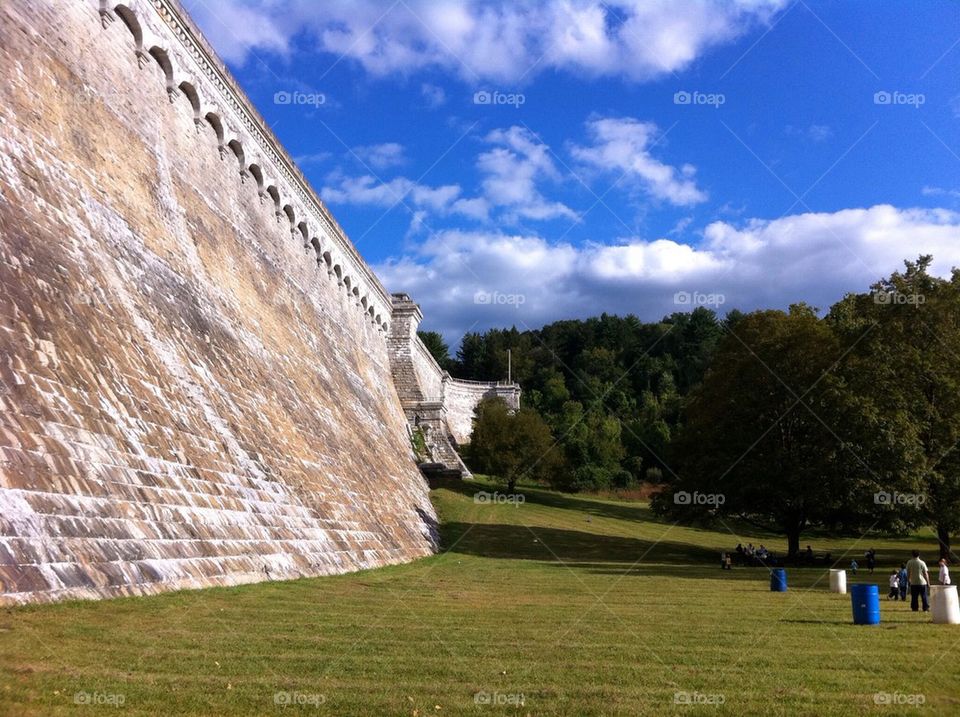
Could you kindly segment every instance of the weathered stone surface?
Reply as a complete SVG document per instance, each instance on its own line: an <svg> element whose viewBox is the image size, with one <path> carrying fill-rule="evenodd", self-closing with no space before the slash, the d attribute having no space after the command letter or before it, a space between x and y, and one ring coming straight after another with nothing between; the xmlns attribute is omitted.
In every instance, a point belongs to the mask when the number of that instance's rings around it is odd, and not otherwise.
<svg viewBox="0 0 960 717"><path fill-rule="evenodd" d="M433 550L435 517L413 458L387 350L392 310L389 297L177 5L168 0L99 6L98 0L33 0L0 5L0 390L0 603L79 597L98 597L347 571L410 560Z"/></svg>
<svg viewBox="0 0 960 717"><path fill-rule="evenodd" d="M441 368L416 333L423 316L419 306L406 294L399 293L392 296L392 314L390 336L388 344L395 384L409 424L423 429L433 460L447 467L469 473L456 451L458 446L469 443L477 404L485 398L497 396L504 399L511 408L519 409L521 392L518 384L491 382L467 381L454 378Z"/></svg>

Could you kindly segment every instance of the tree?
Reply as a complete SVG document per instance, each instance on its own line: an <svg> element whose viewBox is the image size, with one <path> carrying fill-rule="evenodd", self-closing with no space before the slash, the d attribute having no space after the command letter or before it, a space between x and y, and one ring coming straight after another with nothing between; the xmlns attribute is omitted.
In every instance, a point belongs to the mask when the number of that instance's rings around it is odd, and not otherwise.
<svg viewBox="0 0 960 717"><path fill-rule="evenodd" d="M849 295L832 308L829 318L838 330L852 337L866 332L856 351L856 370L851 372L851 382L857 394L870 397L875 404L884 407L884 426L895 449L893 460L903 465L898 481L884 489L888 496L906 495L905 504L892 500L886 510L897 510L908 523L919 523L919 513L935 526L942 556L953 559L950 540L960 527L960 456L957 449L960 438L960 273L955 268L949 280L930 276L931 256L920 256L916 262L905 262L905 269L874 285L870 294Z"/></svg>
<svg viewBox="0 0 960 717"><path fill-rule="evenodd" d="M862 439L871 433L856 401L851 401L838 367L845 354L843 347L828 323L817 318L812 308L795 304L788 313L762 310L741 317L720 344L702 385L693 392L686 408L686 422L671 450L674 475L668 489L654 501L657 511L689 517L732 515L786 535L790 557L798 554L802 532L812 525L850 527L870 524L873 495L879 482L858 456ZM855 440L853 445L838 437L835 426L845 425Z"/></svg>
<svg viewBox="0 0 960 717"><path fill-rule="evenodd" d="M453 362L449 353L449 348L442 336L439 332L431 331L418 331L418 335L421 340L442 369L450 372Z"/></svg>
<svg viewBox="0 0 960 717"><path fill-rule="evenodd" d="M519 479L529 478L537 482L547 482L553 472L560 469L559 463L562 454L554 446L554 441L549 428L536 411L526 407L512 413L506 403L500 398L484 399L478 406L467 457L472 469L495 476L504 481L509 491L513 491Z"/></svg>

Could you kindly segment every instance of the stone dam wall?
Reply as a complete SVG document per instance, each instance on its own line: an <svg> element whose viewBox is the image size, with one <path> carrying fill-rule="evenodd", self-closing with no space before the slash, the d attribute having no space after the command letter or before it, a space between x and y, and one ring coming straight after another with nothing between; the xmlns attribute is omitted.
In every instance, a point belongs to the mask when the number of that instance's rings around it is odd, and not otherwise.
<svg viewBox="0 0 960 717"><path fill-rule="evenodd" d="M0 4L0 545L0 604L72 598L105 597L335 573L407 561L431 553L436 547L436 519L411 451L405 411L391 372L392 306L388 295L175 0L139 0L121 5L97 0L32 0Z"/></svg>
<svg viewBox="0 0 960 717"><path fill-rule="evenodd" d="M454 378L439 365L416 333L423 316L419 307L407 294L393 294L392 299L391 335L389 342L390 356L396 385L404 411L411 425L427 429L426 439L436 461L467 474L466 467L459 458L456 448L470 441L477 405L486 397L500 397L513 409L519 409L521 393L519 385L512 383L469 381Z"/></svg>

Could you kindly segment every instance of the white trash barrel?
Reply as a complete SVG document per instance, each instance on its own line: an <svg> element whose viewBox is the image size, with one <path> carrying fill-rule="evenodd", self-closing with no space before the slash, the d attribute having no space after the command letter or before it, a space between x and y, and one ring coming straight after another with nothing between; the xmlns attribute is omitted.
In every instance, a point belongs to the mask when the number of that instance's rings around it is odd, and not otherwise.
<svg viewBox="0 0 960 717"><path fill-rule="evenodd" d="M931 610L933 623L940 624L960 624L960 600L958 600L957 585L930 585L930 596Z"/></svg>
<svg viewBox="0 0 960 717"><path fill-rule="evenodd" d="M831 569L829 578L830 588L831 592L842 594L846 594L846 571L842 569Z"/></svg>

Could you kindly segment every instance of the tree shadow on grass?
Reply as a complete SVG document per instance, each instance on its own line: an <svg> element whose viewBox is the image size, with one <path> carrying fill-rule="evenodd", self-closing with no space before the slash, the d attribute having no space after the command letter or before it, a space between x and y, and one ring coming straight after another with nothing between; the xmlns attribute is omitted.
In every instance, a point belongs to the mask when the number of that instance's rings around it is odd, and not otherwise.
<svg viewBox="0 0 960 717"><path fill-rule="evenodd" d="M494 558L537 560L568 563L634 563L641 559L645 562L699 563L718 562L719 557L716 551L694 545L664 541L659 542L618 536L602 535L580 531L532 526L481 523L445 522L441 527L443 551Z"/></svg>
<svg viewBox="0 0 960 717"><path fill-rule="evenodd" d="M614 504L581 498L540 488L532 488L528 486L519 486L514 492L524 495L525 503L581 512L585 515L604 517L633 522L664 523L662 519L653 513L648 506L635 503ZM442 488L471 498L480 492L506 492L505 487L492 483L476 481L456 481L443 485Z"/></svg>

